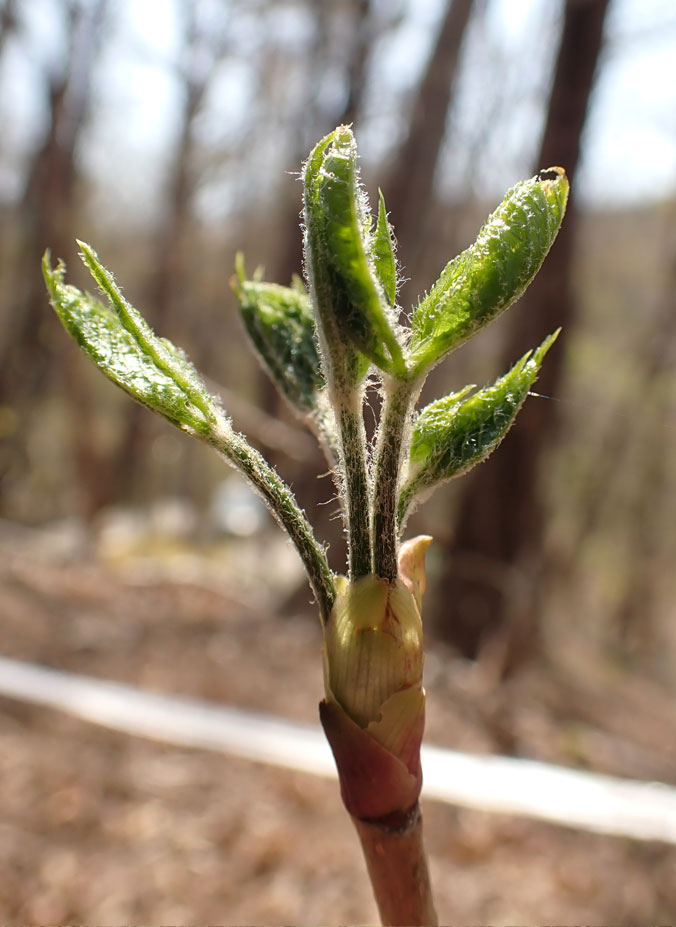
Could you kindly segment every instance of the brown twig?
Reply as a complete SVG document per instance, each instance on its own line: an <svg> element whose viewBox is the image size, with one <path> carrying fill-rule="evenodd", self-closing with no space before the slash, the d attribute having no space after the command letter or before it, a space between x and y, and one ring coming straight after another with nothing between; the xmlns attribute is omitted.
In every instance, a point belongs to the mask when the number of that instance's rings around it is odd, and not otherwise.
<svg viewBox="0 0 676 927"><path fill-rule="evenodd" d="M403 826L389 827L381 823L362 820L352 817L360 839L381 919L383 924L398 927L405 925L437 925L438 921L433 901L422 832L422 817L420 806L416 805Z"/></svg>

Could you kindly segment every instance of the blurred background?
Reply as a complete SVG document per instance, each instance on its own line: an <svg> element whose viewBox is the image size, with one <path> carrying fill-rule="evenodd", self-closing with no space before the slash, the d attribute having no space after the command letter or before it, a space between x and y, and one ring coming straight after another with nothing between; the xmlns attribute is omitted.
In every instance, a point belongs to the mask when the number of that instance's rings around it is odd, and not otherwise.
<svg viewBox="0 0 676 927"><path fill-rule="evenodd" d="M514 308L432 374L423 402L472 382L488 383L560 325L564 327L532 395L498 453L467 478L448 485L410 521L409 533L433 533L427 606L431 738L448 745L529 755L631 776L675 782L676 526L676 11L671 0L4 0L0 5L0 601L7 655L312 719L320 690L318 630L303 576L267 514L216 458L115 390L76 350L49 309L38 264L45 248L68 263L70 281L91 288L77 258L76 237L89 241L157 331L185 348L240 427L290 481L329 549L333 568L343 570L344 546L325 462L269 384L246 344L229 284L236 250L281 284L302 270L299 167L315 141L342 121L354 124L367 192L383 188L407 280L399 300L408 311L450 258L473 241L482 222L513 183L555 163L567 169L573 192L563 229L537 280ZM6 769L25 803L0 859L21 869L24 822L43 835L41 867L4 898L8 917L35 920L137 918L257 917L219 877L184 909L166 900L180 880L173 868L149 900L116 885L87 903L77 885L78 814L90 814L91 783L72 777L61 751L70 738L93 741L63 720L62 738L38 715L2 702L15 759ZM513 823L512 854L556 859L541 880L548 917L676 918L674 852L588 847L600 871L556 830L525 832ZM532 894L489 889L509 880L493 850L505 841L490 818L456 813L431 851L459 868L486 862L481 890L454 891L453 918L538 918ZM318 893L320 907L285 915L300 921L365 918L335 887ZM286 839L265 833L256 877L265 886L285 860ZM167 784L159 770L153 782L127 783L130 808L156 807ZM67 781L39 786L33 762L51 750ZM168 806L137 826L162 841L178 827ZM260 917L276 920L306 888L293 883L271 901ZM193 787L195 755L175 753L177 789ZM127 757L152 748L97 734L100 748ZM61 789L73 806L63 821L39 810ZM611 870L624 875L606 900L600 887ZM279 656L285 651L308 663L302 677ZM89 775L101 786L101 751L93 751ZM222 853L221 839L200 834L193 839ZM294 802L310 802L289 774ZM26 860L35 859L35 843L26 837Z"/></svg>

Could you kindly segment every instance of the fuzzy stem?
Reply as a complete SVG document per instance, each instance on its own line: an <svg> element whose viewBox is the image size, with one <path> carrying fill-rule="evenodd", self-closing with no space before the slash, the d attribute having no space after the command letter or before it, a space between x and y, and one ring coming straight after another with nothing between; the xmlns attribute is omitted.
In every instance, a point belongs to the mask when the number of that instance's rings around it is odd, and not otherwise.
<svg viewBox="0 0 676 927"><path fill-rule="evenodd" d="M329 567L324 550L315 538L312 528L296 501L289 487L261 455L247 443L243 437L235 432L226 420L222 419L206 436L197 435L207 441L246 477L267 503L273 515L289 536L300 556L319 607L322 622L326 624L336 595L333 574Z"/></svg>
<svg viewBox="0 0 676 927"><path fill-rule="evenodd" d="M370 490L366 456L366 446L363 419L361 413L361 390L355 389L341 401L337 414L340 436L344 478L345 505L349 548L349 574L351 581L367 575L371 572L371 549L369 515Z"/></svg>
<svg viewBox="0 0 676 927"><path fill-rule="evenodd" d="M362 847L374 893L383 925L418 925L438 925L438 920L433 901L422 832L422 814L417 804L403 826L394 828L376 822L353 819Z"/></svg>
<svg viewBox="0 0 676 927"><path fill-rule="evenodd" d="M306 416L306 425L314 435L330 468L334 469L340 460L340 443L336 426L336 417L332 406L329 400L327 392L322 392L317 395L316 407L313 414Z"/></svg>
<svg viewBox="0 0 676 927"><path fill-rule="evenodd" d="M399 482L404 442L409 426L412 406L419 392L422 382L419 378L413 381L390 380L385 382L385 395L378 437L374 487L373 518L374 570L375 574L391 582L397 577L398 538L397 505Z"/></svg>

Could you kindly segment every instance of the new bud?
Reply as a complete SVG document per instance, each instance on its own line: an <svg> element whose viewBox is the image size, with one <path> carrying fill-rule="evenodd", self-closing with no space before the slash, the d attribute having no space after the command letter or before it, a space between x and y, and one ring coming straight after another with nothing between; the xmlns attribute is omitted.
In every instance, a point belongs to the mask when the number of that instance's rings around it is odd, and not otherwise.
<svg viewBox="0 0 676 927"><path fill-rule="evenodd" d="M361 819L404 819L417 802L422 782L420 747L423 732L425 695L422 684L423 654L422 622L419 605L424 587L424 556L431 539L417 538L402 547L399 577L392 583L371 574L350 583L344 579L325 630L324 661L326 699L320 705L321 720L336 759L344 802L350 814Z"/></svg>

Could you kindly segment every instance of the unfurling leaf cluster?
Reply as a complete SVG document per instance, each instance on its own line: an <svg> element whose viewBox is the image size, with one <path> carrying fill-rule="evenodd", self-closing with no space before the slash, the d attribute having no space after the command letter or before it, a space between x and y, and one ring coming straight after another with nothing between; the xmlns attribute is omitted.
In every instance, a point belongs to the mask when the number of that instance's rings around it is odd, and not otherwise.
<svg viewBox="0 0 676 927"><path fill-rule="evenodd" d="M307 571L323 623L325 699L320 704L320 718L336 760L344 804L356 820L396 830L415 822L422 777L420 754L425 705L421 606L425 585L424 556L431 538L415 538L399 546L407 515L423 496L484 460L502 440L524 402L557 331L491 386L475 391L470 386L432 402L416 415L416 403L426 375L440 360L485 326L518 298L536 274L554 240L563 217L568 190L564 171L554 167L512 188L482 228L475 243L445 266L437 282L413 309L408 326L397 303L398 271L395 239L381 192L375 217L360 183L356 143L349 127L341 126L317 143L304 166L304 251L307 288L297 279L289 287L246 276L243 256L237 256L232 283L246 332L262 364L290 406L318 436L335 475L348 539L348 576L334 576L327 557L288 485L231 423L183 352L153 332L125 297L91 248L80 242L83 261L106 298L106 303L65 283L63 263L53 269L46 254L43 269L51 302L66 329L105 375L125 391L176 426L208 443L245 475L291 538ZM375 435L367 438L364 417L366 384L379 385L382 403Z"/></svg>
<svg viewBox="0 0 676 927"><path fill-rule="evenodd" d="M307 290L298 279L289 287L246 276L243 258L238 256L233 284L246 332L263 365L290 405L318 434L336 472L350 546L349 577L352 582L371 574L393 583L398 574L397 550L406 515L422 496L486 458L505 435L527 395L555 334L490 386L470 394L470 387L431 403L416 416L415 405L426 376L433 366L515 302L534 277L557 235L565 209L569 186L562 168L550 168L513 187L482 228L474 244L448 263L435 284L412 311L409 325L397 304L398 270L395 239L381 192L375 216L360 183L356 143L349 127L340 126L316 145L304 166L304 243ZM52 268L46 255L44 271L51 301L65 327L91 359L116 384L179 427L213 444L250 478L297 543L326 619L337 593L323 549L314 538L288 487L231 427L218 402L209 394L196 370L178 349L153 333L88 246L81 243L82 258L108 300L107 304L64 283L64 265ZM366 440L363 412L366 381L379 383L383 401L375 440Z"/></svg>

